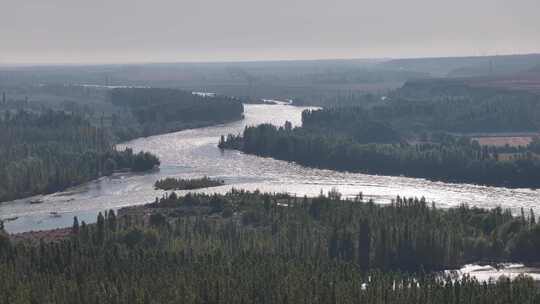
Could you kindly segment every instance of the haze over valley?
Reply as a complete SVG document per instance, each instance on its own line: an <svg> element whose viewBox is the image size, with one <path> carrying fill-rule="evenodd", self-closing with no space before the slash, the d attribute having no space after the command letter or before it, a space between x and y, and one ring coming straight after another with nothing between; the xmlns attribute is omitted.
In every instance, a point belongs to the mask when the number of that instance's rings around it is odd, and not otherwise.
<svg viewBox="0 0 540 304"><path fill-rule="evenodd" d="M3 3L0 21L0 282L0 303L540 303L540 45L537 1L456 1L444 3L422 0L394 3L367 1L280 1L117 1L113 3L33 0Z"/></svg>

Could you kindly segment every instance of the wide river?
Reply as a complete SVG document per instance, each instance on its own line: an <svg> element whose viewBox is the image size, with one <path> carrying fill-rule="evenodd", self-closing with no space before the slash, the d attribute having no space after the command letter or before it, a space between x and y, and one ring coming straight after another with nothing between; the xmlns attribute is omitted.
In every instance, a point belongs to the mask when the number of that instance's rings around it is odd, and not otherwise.
<svg viewBox="0 0 540 304"><path fill-rule="evenodd" d="M44 202L40 204L29 204L30 198L0 204L0 219L9 219L5 224L7 231L13 233L71 226L74 215L87 222L94 222L99 211L150 202L165 192L154 189L153 184L158 179L166 177L200 177L205 175L225 180L226 186L199 190L205 192L225 192L233 188L274 192L286 192L298 195L314 196L336 187L344 196L354 196L360 192L380 203L387 203L398 195L413 197L424 197L442 207L456 206L463 203L483 207L495 207L512 208L516 213L522 207L526 209L532 208L540 215L540 191L527 189L513 189L435 182L414 178L379 176L306 168L293 163L243 154L237 151L221 151L216 147L220 134L241 133L245 126L266 123L281 125L287 120L296 125L301 124L301 113L305 108L282 105L245 105L245 119L233 123L137 139L123 144L119 147L130 147L137 151L144 150L158 155L162 163L159 171L142 174L118 174L100 179L66 191L40 197Z"/></svg>

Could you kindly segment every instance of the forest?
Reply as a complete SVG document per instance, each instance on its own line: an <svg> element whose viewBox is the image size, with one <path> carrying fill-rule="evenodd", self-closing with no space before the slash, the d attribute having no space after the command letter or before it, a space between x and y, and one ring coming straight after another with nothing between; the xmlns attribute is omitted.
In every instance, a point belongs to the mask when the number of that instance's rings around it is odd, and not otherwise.
<svg viewBox="0 0 540 304"><path fill-rule="evenodd" d="M536 132L540 130L540 94L523 91L497 88L480 87L465 81L444 79L446 80L423 80L409 81L402 87L394 91L388 96L387 103L373 108L371 112L373 118L388 121L395 127L416 132L428 130L463 133L480 132L520 132L529 131Z"/></svg>
<svg viewBox="0 0 540 304"><path fill-rule="evenodd" d="M0 112L7 112L28 111L40 113L50 110L61 111L83 117L93 125L108 129L115 141L127 141L135 138L230 122L243 118L243 107L242 102L248 99L234 98L220 95L204 96L197 95L189 91L167 88L137 88L133 87L119 88L112 88L97 86L55 84L35 85L3 86L0 83L0 89L2 96L0 100Z"/></svg>
<svg viewBox="0 0 540 304"><path fill-rule="evenodd" d="M138 137L178 131L184 129L223 123L243 119L243 105L240 99L223 96L206 97L197 95L189 91L161 88L115 88L110 93L109 100L113 105L123 110L112 117L112 126L117 136L122 140L126 140Z"/></svg>
<svg viewBox="0 0 540 304"><path fill-rule="evenodd" d="M0 303L236 303L440 303L539 303L540 293L532 279L522 276L512 280L502 278L494 282L481 282L466 276L461 279L438 270L454 269L467 262L513 260L531 263L540 260L540 227L533 212L513 217L509 211L498 208L490 210L464 206L448 209L440 209L422 199L397 197L390 205L378 205L364 199L361 193L355 199L343 200L336 190L312 199L280 194L267 194L234 190L224 195L189 194L180 198L173 193L145 206L132 207L98 215L96 224L79 223L76 217L64 237L50 239L16 238L0 233Z"/></svg>
<svg viewBox="0 0 540 304"><path fill-rule="evenodd" d="M52 193L103 176L109 175L118 170L146 171L159 165L159 161L155 156L148 153L134 153L130 150L117 151L114 143L139 137L222 123L243 118L243 105L239 100L223 96L205 97L195 95L190 92L173 89L159 89L129 88L108 90L82 86L44 85L44 86L25 88L12 88L7 94L3 91L0 109L0 150L0 179L4 181L0 185L0 201L6 201L38 194ZM31 93L32 99L22 97ZM63 103L58 101L66 98Z"/></svg>
<svg viewBox="0 0 540 304"><path fill-rule="evenodd" d="M271 125L248 126L241 135L230 134L222 137L218 146L227 149L238 149L247 153L290 161L309 166L370 174L397 175L425 178L441 181L511 187L515 188L526 187L536 188L540 186L540 159L537 139L527 146L515 147L481 146L466 135L478 132L538 132L540 128L540 95L522 92L513 92L481 88L473 88L458 81L453 85L448 81L425 81L410 82L392 94L382 104L367 106L346 106L304 111L302 115L302 127L292 128L290 122L279 128Z"/></svg>
<svg viewBox="0 0 540 304"><path fill-rule="evenodd" d="M446 132L462 134L475 133L518 132L540 132L540 94L511 90L491 88L476 87L459 80L417 80L408 82L400 88L379 99L374 95L355 95L343 96L339 101L340 107L329 107L322 111L307 112L304 116L303 121L312 125L322 124L323 128L328 123L334 128L348 128L347 124L365 121L376 121L387 125L400 132L405 138L416 137L423 133Z"/></svg>
<svg viewBox="0 0 540 304"><path fill-rule="evenodd" d="M0 119L0 172L0 201L11 200L28 196L55 192L105 175L109 175L118 170L146 171L159 165L159 160L153 154L140 152L136 154L131 150L117 151L114 147L114 143L109 132L105 129L94 126L81 116L69 114L62 111L54 111L50 110L43 113L36 113L24 111L14 112L7 112Z"/></svg>
<svg viewBox="0 0 540 304"><path fill-rule="evenodd" d="M0 179L0 304L540 304L540 0L379 1L375 0L316 1L182 0L130 1L0 0Z"/></svg>
<svg viewBox="0 0 540 304"><path fill-rule="evenodd" d="M319 132L308 128L297 128L291 129L286 126L278 128L272 125L263 124L256 127L247 127L241 136L229 135L222 138L218 146L225 149L238 149L246 153L275 158L314 167L372 174L399 175L451 182L458 182L519 188L524 187L540 187L540 158L530 149L518 149L481 146L476 142L464 137L440 136L440 142L418 143L384 143L393 133L370 134L370 143L364 143L349 136L341 136L339 132L331 129ZM509 150L520 151L509 159L499 159L499 155ZM362 133L366 129L353 129L353 134ZM324 134L333 131L335 134ZM374 142L379 139L381 143Z"/></svg>
<svg viewBox="0 0 540 304"><path fill-rule="evenodd" d="M383 96L392 90L400 87L407 81L438 77L475 77L475 79L490 80L503 76L511 83L518 78L529 77L525 72L534 70L540 63L540 54L525 55L403 59L290 60L284 61L209 63L178 63L78 66L8 67L0 66L0 86L23 86L41 84L59 86L69 83L115 86L164 87L207 92L214 92L219 95L236 96L252 100L270 97L283 100L291 99L298 105L314 105L326 107L352 103L350 96L358 96L368 93ZM538 77L534 75L531 82L537 86Z"/></svg>

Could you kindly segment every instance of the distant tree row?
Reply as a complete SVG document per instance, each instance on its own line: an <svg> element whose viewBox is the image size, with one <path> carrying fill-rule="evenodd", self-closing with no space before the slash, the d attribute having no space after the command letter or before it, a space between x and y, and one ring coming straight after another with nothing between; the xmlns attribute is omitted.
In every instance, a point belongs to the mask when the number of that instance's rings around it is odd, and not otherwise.
<svg viewBox="0 0 540 304"><path fill-rule="evenodd" d="M180 178L167 178L161 179L155 182L155 188L165 190L190 190L203 188L214 187L220 186L224 184L224 180L215 179L205 176L201 178L184 179Z"/></svg>

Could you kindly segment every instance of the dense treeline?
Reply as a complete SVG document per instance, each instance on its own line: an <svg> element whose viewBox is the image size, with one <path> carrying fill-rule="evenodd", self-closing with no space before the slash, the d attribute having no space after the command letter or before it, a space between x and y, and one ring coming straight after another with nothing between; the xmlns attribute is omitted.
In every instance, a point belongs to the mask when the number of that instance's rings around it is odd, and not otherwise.
<svg viewBox="0 0 540 304"><path fill-rule="evenodd" d="M309 113L305 122L311 122L315 125L325 123L319 120L334 122L331 126L344 128L351 124L366 121L376 122L383 124L404 136L411 137L422 133L445 132L461 133L488 132L513 132L540 131L540 95L523 92L470 87L458 82L454 84L449 81L439 82L433 81L425 81L409 82L401 88L395 91L383 101L362 107L348 106Z"/></svg>
<svg viewBox="0 0 540 304"><path fill-rule="evenodd" d="M10 241L6 235L0 235L0 303L208 303L438 303L539 303L540 295L532 280L523 276L512 281L503 278L495 283L482 283L470 278L455 280L430 271L457 266L469 260L509 258L538 261L540 230L532 217L515 217L499 209L490 210L462 207L445 211L430 207L423 200L397 198L389 207L362 201L361 195L354 201L340 201L338 192L312 199L234 191L223 196L194 195L165 197L150 205L122 210L118 216L111 211L99 216L96 225L88 225L75 221L69 237L51 242ZM522 246L521 239L528 242L529 247Z"/></svg>
<svg viewBox="0 0 540 304"><path fill-rule="evenodd" d="M387 104L372 108L372 115L378 119L389 121L396 127L402 129L409 129L414 131L437 130L451 132L507 132L540 131L540 95L521 91L474 87L458 80L426 80L422 81L411 81L391 94Z"/></svg>
<svg viewBox="0 0 540 304"><path fill-rule="evenodd" d="M131 139L136 137L225 122L241 118L243 111L242 103L236 99L219 96L213 97L205 97L194 95L190 92L168 89L142 89L128 88L110 90L110 103L97 107L102 113L96 115L91 109L82 108L78 103L66 102L66 104L53 106L48 102L36 103L32 107L26 101L21 108L12 108L2 105L0 123L0 178L4 181L0 186L0 201L9 200L36 194L55 192L111 173L116 170L144 171L152 168L159 164L159 159L148 153L134 154L131 150L119 152L114 149L114 143L119 140ZM63 94L72 97L92 99L107 95L100 90L98 97L88 95L94 91L82 86L45 86L38 89L58 95ZM12 98L13 91L5 99Z"/></svg>
<svg viewBox="0 0 540 304"><path fill-rule="evenodd" d="M516 99L510 105L494 94L492 90L464 88L458 86L459 90L447 85L430 91L423 86L417 90L412 82L398 91L388 104L371 107L343 107L318 110L307 110L302 113L302 127L293 129L287 124L281 128L265 125L246 128L241 138L233 135L221 139L219 146L223 148L233 148L258 155L269 156L310 166L375 174L400 175L455 182L462 182L511 187L540 187L540 163L538 142L534 141L529 147L483 147L468 139L450 136L446 131L492 131L535 130L540 117L540 100L532 95L520 92L509 94ZM437 94L462 94L462 101L440 98ZM424 89L432 99L402 99L410 95L423 96ZM514 112L507 107L515 107L520 111Z"/></svg>
<svg viewBox="0 0 540 304"><path fill-rule="evenodd" d="M243 106L240 100L223 96L216 96L208 97L197 95L191 92L173 89L155 88L120 88L111 90L110 101L113 105L124 108L124 112L129 112L132 117L115 117L114 122L115 131L121 139L128 139L141 136L145 136L168 132L177 131L183 129L227 122L241 119L243 114Z"/></svg>
<svg viewBox="0 0 540 304"><path fill-rule="evenodd" d="M376 104L303 111L302 117L303 127L292 129L290 123L279 129L269 125L246 128L242 136L231 135L221 139L219 147L239 149L245 152L263 156L269 156L310 166L374 174L401 175L453 182L461 182L510 187L540 187L540 150L536 140L527 147L483 147L465 138L453 137L447 134L484 132L540 131L540 96L525 92L475 87L458 80L425 80L409 82Z"/></svg>
<svg viewBox="0 0 540 304"><path fill-rule="evenodd" d="M142 171L150 169L159 164L159 160L154 156L148 153L142 153L134 154L131 150L115 151L111 138L106 130L94 126L80 116L67 114L63 112L48 111L41 114L21 111L16 113L7 112L0 120L0 174L0 201L8 200L37 194L54 192L109 174L118 169L127 169L137 171Z"/></svg>
<svg viewBox="0 0 540 304"><path fill-rule="evenodd" d="M203 188L214 187L220 186L224 184L224 180L210 178L205 176L201 178L184 179L180 178L169 178L161 179L155 182L155 188L165 190L190 190Z"/></svg>
<svg viewBox="0 0 540 304"><path fill-rule="evenodd" d="M401 133L386 121L372 118L369 110L359 107L345 107L341 108L333 108L321 110L307 110L302 112L302 127L310 132L320 134L329 135L334 137L338 136L342 136L350 138L360 143L383 143L400 142L402 137Z"/></svg>
<svg viewBox="0 0 540 304"><path fill-rule="evenodd" d="M334 129L314 130L309 127L291 129L286 126L278 128L266 124L255 127L247 127L244 131L242 137L230 135L220 141L219 147L224 148L239 149L247 153L272 157L283 160L292 161L309 166L373 174L401 175L453 182L461 182L510 187L540 187L540 158L531 152L517 154L510 159L502 160L498 155L507 148L483 147L467 138L455 138L451 136L441 136L438 142L431 142L411 144L405 142L384 144L364 143L350 136L343 136L343 132ZM392 133L385 132L378 134L369 135L370 141L389 139ZM353 128L351 132L355 134L364 133Z"/></svg>

